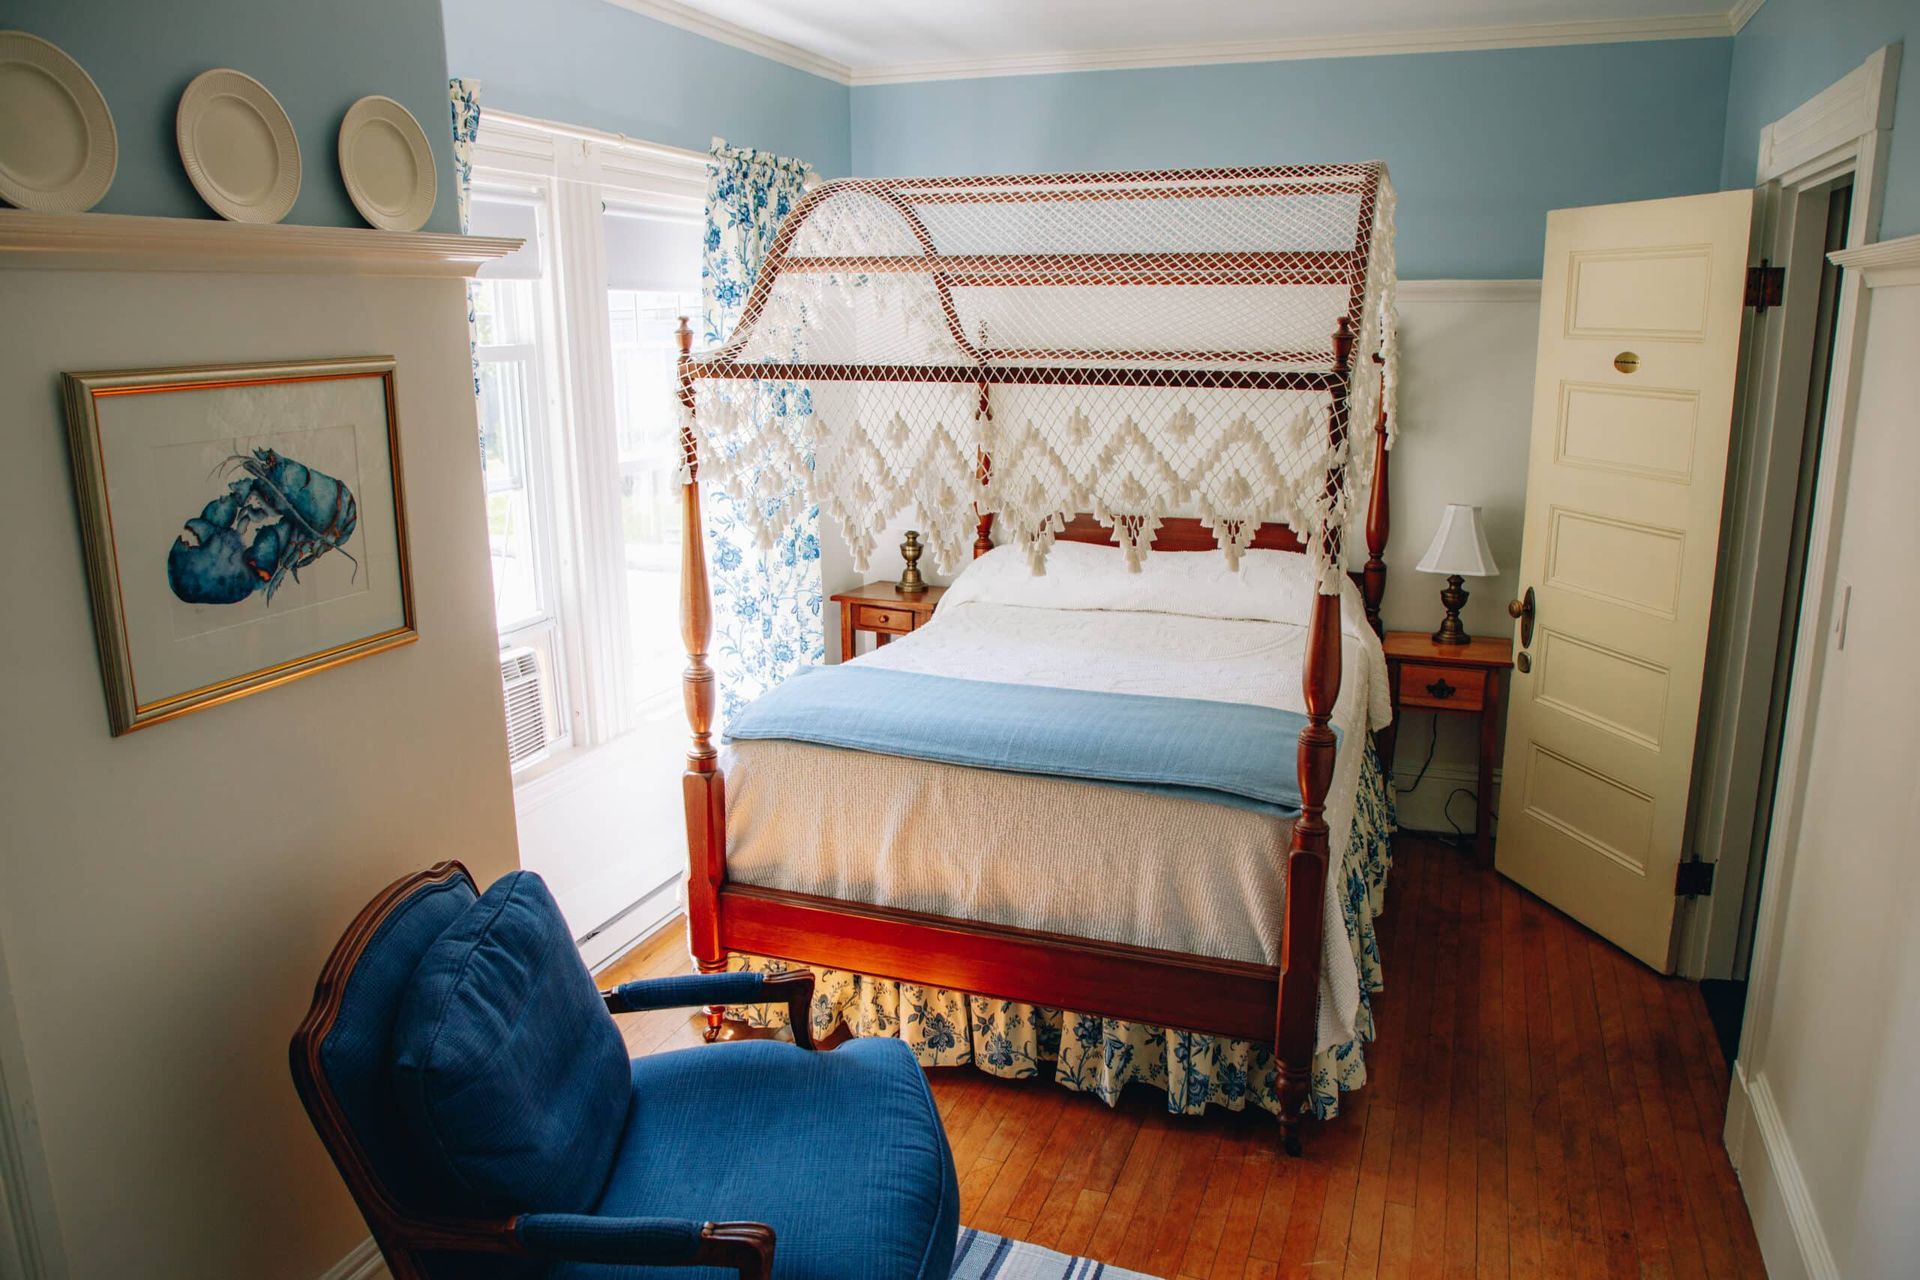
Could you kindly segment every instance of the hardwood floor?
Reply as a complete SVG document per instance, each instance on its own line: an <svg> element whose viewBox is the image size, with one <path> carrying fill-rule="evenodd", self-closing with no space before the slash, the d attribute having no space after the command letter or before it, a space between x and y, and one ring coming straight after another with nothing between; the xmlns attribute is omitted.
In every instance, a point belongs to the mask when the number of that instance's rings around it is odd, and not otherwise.
<svg viewBox="0 0 1920 1280"><path fill-rule="evenodd" d="M1308 1129L1304 1161L1278 1155L1272 1117L1210 1111L1203 1117L1168 1116L1155 1092L1135 1086L1115 1109L1045 1082L1003 1082L967 1068L933 1071L932 1082L959 1166L964 1223L1161 1277L1262 1280L1280 1276L1727 1277L1765 1275L1750 1221L1720 1138L1728 1073L1695 985L1658 976L1508 882L1433 841L1401 838L1381 926L1388 990L1375 999L1380 1034L1367 1050L1370 1084L1346 1098L1340 1118ZM693 1021L670 1011L620 1019L635 1054L699 1044ZM602 973L603 983L687 970L677 928Z"/></svg>

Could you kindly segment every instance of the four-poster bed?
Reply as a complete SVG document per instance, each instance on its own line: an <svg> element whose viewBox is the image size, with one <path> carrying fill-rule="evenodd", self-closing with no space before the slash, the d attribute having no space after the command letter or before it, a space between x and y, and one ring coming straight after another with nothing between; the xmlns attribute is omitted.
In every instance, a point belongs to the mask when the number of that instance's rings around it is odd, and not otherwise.
<svg viewBox="0 0 1920 1280"><path fill-rule="evenodd" d="M698 358L682 325L684 698L693 740L684 780L689 843L688 933L698 968L717 972L738 952L1273 1045L1279 1068L1283 1143L1295 1153L1316 1039L1330 856L1327 814L1339 740L1332 722L1342 685L1344 533L1367 481L1366 562L1352 577L1374 633L1384 590L1392 344L1391 195L1380 164L1152 173L829 182L809 194L783 224L728 343ZM912 509L937 565L950 571L1002 538L1024 549L1038 574L1054 542L1120 544L1130 567L1160 553L1217 551L1234 567L1248 550L1300 554L1312 587L1301 662L1296 811L1271 847L1285 913L1271 957L1230 958L795 891L730 876L727 779L713 736L716 696L700 482L722 484L773 528L817 500L862 562L891 515ZM954 830L954 856L964 856L969 832Z"/></svg>

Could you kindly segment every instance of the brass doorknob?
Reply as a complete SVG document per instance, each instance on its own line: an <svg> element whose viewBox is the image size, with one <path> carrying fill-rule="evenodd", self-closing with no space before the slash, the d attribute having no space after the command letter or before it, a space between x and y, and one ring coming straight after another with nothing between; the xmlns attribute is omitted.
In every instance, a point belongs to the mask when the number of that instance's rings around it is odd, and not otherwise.
<svg viewBox="0 0 1920 1280"><path fill-rule="evenodd" d="M1522 597L1511 601L1508 606L1509 616L1520 621L1520 644L1523 649L1530 646L1533 638L1536 606L1535 589L1528 587Z"/></svg>

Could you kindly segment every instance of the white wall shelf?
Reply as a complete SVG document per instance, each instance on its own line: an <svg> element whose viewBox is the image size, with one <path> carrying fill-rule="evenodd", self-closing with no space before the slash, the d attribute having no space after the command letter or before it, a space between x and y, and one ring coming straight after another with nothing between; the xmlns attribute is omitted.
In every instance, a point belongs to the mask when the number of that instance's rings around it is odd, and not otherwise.
<svg viewBox="0 0 1920 1280"><path fill-rule="evenodd" d="M373 275L395 277L472 277L481 264L514 251L520 240L357 228L245 224L213 219L188 219L100 213L50 214L0 208L0 268Z"/></svg>

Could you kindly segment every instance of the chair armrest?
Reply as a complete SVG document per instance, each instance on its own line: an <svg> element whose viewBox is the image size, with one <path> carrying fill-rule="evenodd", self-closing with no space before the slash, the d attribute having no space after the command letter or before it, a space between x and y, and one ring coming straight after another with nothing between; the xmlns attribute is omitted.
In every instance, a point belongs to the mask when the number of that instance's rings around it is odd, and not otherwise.
<svg viewBox="0 0 1920 1280"><path fill-rule="evenodd" d="M801 970L774 974L743 972L687 975L630 982L600 993L611 1013L624 1013L730 1004L785 1003L792 1026L795 1043L806 1049L815 1048L811 1033L810 1012L814 986L812 973Z"/></svg>
<svg viewBox="0 0 1920 1280"><path fill-rule="evenodd" d="M438 1253L462 1253L621 1265L721 1267L735 1271L744 1280L771 1280L775 1240L772 1227L752 1222L700 1223L679 1219L606 1217L557 1213L533 1213L500 1220L470 1220L406 1215L381 1198L368 1217L382 1246Z"/></svg>
<svg viewBox="0 0 1920 1280"><path fill-rule="evenodd" d="M676 1266L716 1266L734 1269L745 1280L771 1280L775 1240L772 1228L760 1223L699 1223L689 1220L654 1218L624 1218L552 1213L520 1215L513 1223L514 1236L527 1254L544 1260L623 1265Z"/></svg>

